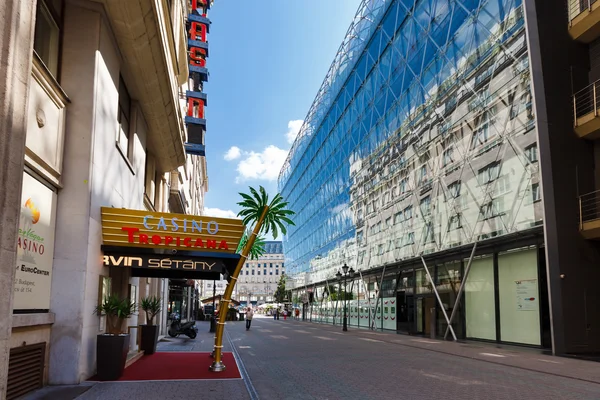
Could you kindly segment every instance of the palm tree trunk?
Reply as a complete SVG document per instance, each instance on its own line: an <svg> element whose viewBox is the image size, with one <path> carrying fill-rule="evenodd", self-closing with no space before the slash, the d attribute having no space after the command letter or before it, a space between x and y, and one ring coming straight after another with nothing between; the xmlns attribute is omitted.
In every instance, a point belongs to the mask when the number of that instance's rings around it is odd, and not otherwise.
<svg viewBox="0 0 600 400"><path fill-rule="evenodd" d="M226 369L222 362L222 340L224 331L225 317L231 301L231 296L241 270L256 239L262 227L262 225L269 209L269 207L265 206L260 217L257 222L252 233L242 251L241 257L232 276L230 281L227 286L219 305L219 320L217 324L215 336L214 356L214 360L210 368L213 371L220 372Z"/></svg>

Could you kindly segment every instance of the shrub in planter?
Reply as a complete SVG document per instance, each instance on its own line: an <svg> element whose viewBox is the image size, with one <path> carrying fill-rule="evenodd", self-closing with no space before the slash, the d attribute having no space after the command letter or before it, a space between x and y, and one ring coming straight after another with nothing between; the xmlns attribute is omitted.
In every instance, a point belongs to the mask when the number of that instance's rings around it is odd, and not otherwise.
<svg viewBox="0 0 600 400"><path fill-rule="evenodd" d="M162 301L160 297L152 296L141 298L140 307L146 314L146 320L147 324L141 326L141 348L145 353L146 355L153 354L156 350L158 338L158 326L154 324L154 319L161 310L162 308Z"/></svg>
<svg viewBox="0 0 600 400"><path fill-rule="evenodd" d="M97 335L97 376L99 380L118 380L122 375L125 365L129 348L130 336L124 329L125 320L131 316L137 309L136 304L127 299L122 299L115 295L110 295L104 299L100 305L94 310L96 314L106 316L107 333Z"/></svg>

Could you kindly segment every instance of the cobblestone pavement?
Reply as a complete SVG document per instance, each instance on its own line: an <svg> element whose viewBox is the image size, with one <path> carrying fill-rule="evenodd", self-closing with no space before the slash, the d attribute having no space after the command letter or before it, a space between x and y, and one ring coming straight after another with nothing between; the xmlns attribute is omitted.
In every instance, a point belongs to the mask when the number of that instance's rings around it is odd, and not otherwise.
<svg viewBox="0 0 600 400"><path fill-rule="evenodd" d="M529 369L555 368L554 373L562 369L575 368L600 378L600 364L584 361L545 356L538 353L498 349L489 346L469 345L458 350L445 348L456 344L350 328L348 332L343 333L340 326L328 326L290 320L286 321L256 318L250 331L246 332L241 324L227 324L227 330L243 361L253 384L261 399L446 399L528 399L600 399L600 384L534 371ZM435 346L435 342L444 351L425 349L418 346ZM522 364L518 367L506 365L509 361ZM527 365L527 360L542 360L533 365ZM446 353L451 351L462 352L458 355ZM484 361L485 357L492 358L492 362Z"/></svg>
<svg viewBox="0 0 600 400"><path fill-rule="evenodd" d="M244 322L227 323L224 351L236 351L242 361L241 372L247 371L249 379L223 380L146 382L118 382L89 384L90 388L76 399L83 400L181 399L187 396L200 399L356 399L461 400L481 399L540 400L569 399L600 400L600 363L541 355L539 351L492 346L478 343L454 343L352 328L343 333L340 326L324 325L292 320L275 320L258 316L253 322L250 330L246 332ZM185 337L164 339L159 343L158 351L211 351L215 334L208 333L208 323L200 322L198 337L192 341ZM50 394L45 397L39 396L27 399L71 400L75 396L65 397Z"/></svg>

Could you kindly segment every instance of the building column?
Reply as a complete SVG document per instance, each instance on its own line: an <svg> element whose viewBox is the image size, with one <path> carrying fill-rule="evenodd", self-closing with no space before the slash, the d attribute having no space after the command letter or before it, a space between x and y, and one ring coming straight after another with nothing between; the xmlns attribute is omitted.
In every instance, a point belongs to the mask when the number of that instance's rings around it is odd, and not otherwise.
<svg viewBox="0 0 600 400"><path fill-rule="evenodd" d="M8 372L9 344L12 326L12 314L13 286L15 275L17 237L20 211L20 203L23 174L26 131L28 90L31 74L36 0L2 0L0 4L0 167L0 240L0 313L0 398L5 398Z"/></svg>

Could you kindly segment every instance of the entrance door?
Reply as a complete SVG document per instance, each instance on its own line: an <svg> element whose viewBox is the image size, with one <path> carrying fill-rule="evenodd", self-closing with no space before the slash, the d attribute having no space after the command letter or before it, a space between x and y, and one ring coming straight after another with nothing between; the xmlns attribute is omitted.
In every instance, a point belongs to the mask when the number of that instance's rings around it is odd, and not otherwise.
<svg viewBox="0 0 600 400"><path fill-rule="evenodd" d="M423 327L423 331L426 336L431 336L431 328L432 322L435 323L435 315L433 312L435 308L435 297L425 297L422 302L423 306L423 316L424 316L423 320L424 325Z"/></svg>
<svg viewBox="0 0 600 400"><path fill-rule="evenodd" d="M406 294L406 291L398 291L397 294L397 309L396 313L397 327L397 331L404 333L410 333L414 331L414 296L411 294Z"/></svg>

